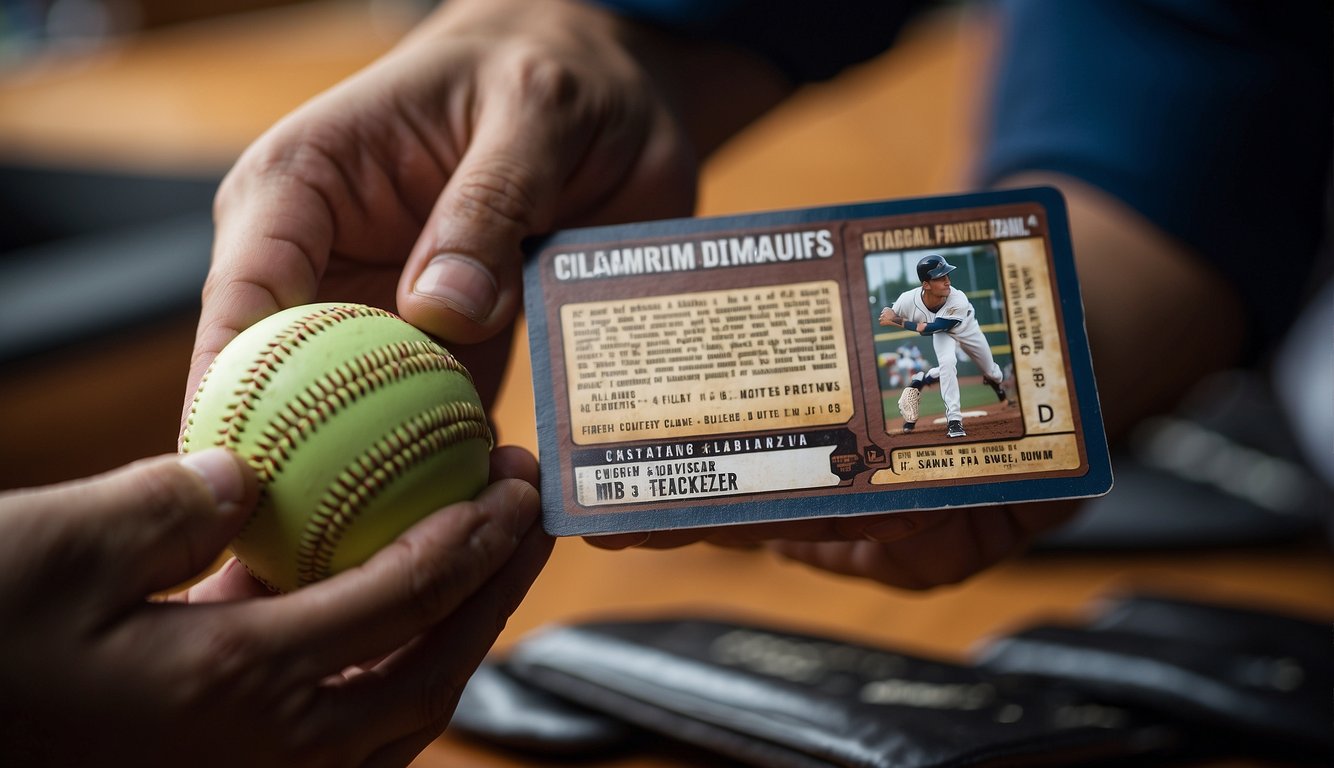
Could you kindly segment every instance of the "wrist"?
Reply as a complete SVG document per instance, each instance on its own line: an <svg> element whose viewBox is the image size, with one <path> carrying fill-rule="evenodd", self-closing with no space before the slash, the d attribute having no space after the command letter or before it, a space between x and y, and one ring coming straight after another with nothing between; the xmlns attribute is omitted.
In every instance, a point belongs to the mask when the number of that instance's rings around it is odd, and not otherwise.
<svg viewBox="0 0 1334 768"><path fill-rule="evenodd" d="M483 36L499 43L530 39L564 40L580 47L591 45L594 50L602 46L596 41L617 42L615 30L618 20L611 12L596 5L575 0L451 0L439 3L422 21L404 41L423 35L434 39L444 34L454 38L461 36Z"/></svg>
<svg viewBox="0 0 1334 768"><path fill-rule="evenodd" d="M566 19L583 23L604 23L614 17L611 12L596 5L578 0L449 0L437 3L423 18L422 25L430 26L440 23L453 25L462 23L470 25L484 22L496 27L545 29L550 30ZM528 13L517 13L525 9Z"/></svg>
<svg viewBox="0 0 1334 768"><path fill-rule="evenodd" d="M681 124L698 157L704 158L729 138L789 95L794 87L771 62L748 50L721 42L686 35L665 27L624 17L604 9L594 0L583 0L615 18L615 32L623 47L657 87Z"/></svg>

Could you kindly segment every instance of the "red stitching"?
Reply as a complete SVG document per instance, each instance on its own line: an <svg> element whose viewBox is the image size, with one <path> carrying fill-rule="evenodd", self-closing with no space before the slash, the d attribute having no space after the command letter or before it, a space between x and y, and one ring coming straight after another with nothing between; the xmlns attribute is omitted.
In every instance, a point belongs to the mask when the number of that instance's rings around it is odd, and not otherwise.
<svg viewBox="0 0 1334 768"><path fill-rule="evenodd" d="M314 514L305 527L298 549L298 579L301 584L308 584L328 576L336 549L344 533L382 490L411 468L453 445L471 439L485 439L490 446L492 438L484 413L479 406L467 402L441 404L396 427L348 465L322 497Z"/></svg>
<svg viewBox="0 0 1334 768"><path fill-rule="evenodd" d="M439 345L428 341L408 341L395 343L359 356L314 381L275 415L255 439L255 453L247 457L266 482L279 474L295 446L307 439L343 408L387 385L410 376L434 372L464 372L463 366Z"/></svg>
<svg viewBox="0 0 1334 768"><path fill-rule="evenodd" d="M346 320L367 317L384 317L397 318L392 313L376 308L359 305L342 305L320 309L296 319L277 334L267 343L263 352L250 365L233 395L238 399L226 406L231 412L224 416L214 445L235 446L246 427L249 413L269 382L278 365L288 358L307 341ZM202 382L195 399L196 405L203 392ZM184 441L188 445L188 434Z"/></svg>

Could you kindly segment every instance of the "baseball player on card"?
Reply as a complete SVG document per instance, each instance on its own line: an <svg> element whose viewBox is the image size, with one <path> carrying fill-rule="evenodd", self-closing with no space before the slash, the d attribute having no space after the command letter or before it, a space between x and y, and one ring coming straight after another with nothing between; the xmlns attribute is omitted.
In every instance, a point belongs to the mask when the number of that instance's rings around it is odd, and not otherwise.
<svg viewBox="0 0 1334 768"><path fill-rule="evenodd" d="M917 273L922 286L903 292L891 307L883 308L879 318L880 326L896 326L931 337L939 365L924 374L918 373L900 395L898 406L905 422L904 432L912 431L919 414L918 404L921 388L938 380L946 407L946 436L952 438L964 437L956 352L960 347L983 373L983 378L1001 401L1006 400L1002 371L994 360L990 347L976 320L974 309L964 292L952 287L949 274L956 269L942 255L924 256L917 264Z"/></svg>

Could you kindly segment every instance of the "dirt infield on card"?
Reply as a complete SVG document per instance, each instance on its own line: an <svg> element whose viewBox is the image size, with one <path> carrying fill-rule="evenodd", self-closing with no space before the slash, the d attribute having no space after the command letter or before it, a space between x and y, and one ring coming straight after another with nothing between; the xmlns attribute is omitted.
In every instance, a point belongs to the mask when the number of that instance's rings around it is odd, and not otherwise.
<svg viewBox="0 0 1334 768"><path fill-rule="evenodd" d="M899 418L886 421L886 432L894 448L945 443L961 443L979 441L988 441L1019 437L1024 434L1021 410L1012 400L963 408L963 425L967 436L960 438L947 438L945 434L946 426L944 415L940 413L921 415L913 432L903 433L903 420Z"/></svg>

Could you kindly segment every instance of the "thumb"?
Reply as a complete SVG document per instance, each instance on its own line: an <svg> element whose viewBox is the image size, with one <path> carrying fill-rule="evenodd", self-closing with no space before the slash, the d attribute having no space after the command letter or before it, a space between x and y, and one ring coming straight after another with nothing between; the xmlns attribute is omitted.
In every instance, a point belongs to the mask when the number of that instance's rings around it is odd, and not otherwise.
<svg viewBox="0 0 1334 768"><path fill-rule="evenodd" d="M165 456L144 460L96 477L44 488L0 499L0 511L24 513L30 524L32 552L53 582L79 590L81 598L121 605L176 585L200 573L213 562L246 521L258 498L258 482L253 472L235 455L220 448L180 457Z"/></svg>
<svg viewBox="0 0 1334 768"><path fill-rule="evenodd" d="M522 240L551 227L559 194L569 172L568 163L557 159L577 154L566 143L582 146L588 140L551 121L514 119L499 108L482 113L470 147L442 192L405 267L398 291L398 308L405 320L449 342L470 344L486 340L509 326L521 305ZM541 128L520 131L524 125Z"/></svg>

